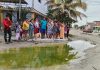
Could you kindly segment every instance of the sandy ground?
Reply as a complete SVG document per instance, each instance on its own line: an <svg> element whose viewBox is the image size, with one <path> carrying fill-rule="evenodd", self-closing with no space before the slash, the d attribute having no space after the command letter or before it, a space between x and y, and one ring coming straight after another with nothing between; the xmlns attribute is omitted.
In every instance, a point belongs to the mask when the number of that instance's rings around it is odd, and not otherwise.
<svg viewBox="0 0 100 70"><path fill-rule="evenodd" d="M82 63L77 64L73 64L69 65L71 64L65 65L61 65L48 67L44 67L40 69L20 69L23 70L100 70L100 36L99 36L95 34L85 34L83 33L79 30L71 30L70 33L74 35L75 35L75 39L74 37L73 40L83 40L90 41L94 44L96 44L96 47L85 51L87 54L86 53L86 58L85 59L80 62ZM7 47L4 47L5 48L9 47L10 46L12 46L12 47L16 45L14 44L19 44L17 43L15 43L11 44L8 46L8 45L4 45L5 44L1 42L0 45L0 49L1 47L4 48L2 47L5 46ZM20 44L19 42L20 46L34 45L33 43L27 43L27 45L24 41L23 45L21 42ZM2 39L1 37L0 39Z"/></svg>

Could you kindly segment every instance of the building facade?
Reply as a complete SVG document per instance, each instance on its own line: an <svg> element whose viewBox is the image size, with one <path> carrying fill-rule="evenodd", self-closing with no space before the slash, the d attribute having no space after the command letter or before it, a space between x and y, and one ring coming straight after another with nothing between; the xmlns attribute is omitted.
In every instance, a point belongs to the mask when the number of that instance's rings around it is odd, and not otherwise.
<svg viewBox="0 0 100 70"><path fill-rule="evenodd" d="M45 16L47 12L47 5L46 5L46 0L21 0L22 1L22 4L21 5L23 11L24 9L27 10L27 15L25 16L25 18L33 18L37 16ZM0 0L0 27L3 19L3 18L5 18L5 15L7 12L11 12L12 13L12 15L15 15L10 18L13 20L14 23L17 21L18 17L20 16L18 14L19 14L19 9L18 8L19 8L19 2L13 2L12 0L8 0L9 2L6 2L6 0L5 1L4 0L2 0L2 3L1 0ZM19 0L16 0L16 1L19 1ZM21 13L22 14L22 13ZM22 15L21 16L22 16Z"/></svg>
<svg viewBox="0 0 100 70"><path fill-rule="evenodd" d="M100 32L100 21L94 21L95 26L93 27L93 31L96 32Z"/></svg>
<svg viewBox="0 0 100 70"><path fill-rule="evenodd" d="M94 32L100 32L100 21L96 21L92 22L87 23L86 27L85 25L85 29L86 31L91 30Z"/></svg>

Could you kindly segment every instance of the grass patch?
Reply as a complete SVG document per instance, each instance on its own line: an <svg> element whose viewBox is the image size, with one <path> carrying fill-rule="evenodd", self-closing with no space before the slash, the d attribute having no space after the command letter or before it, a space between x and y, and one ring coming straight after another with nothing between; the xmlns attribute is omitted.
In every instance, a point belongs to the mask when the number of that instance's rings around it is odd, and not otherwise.
<svg viewBox="0 0 100 70"><path fill-rule="evenodd" d="M16 48L12 48L8 50L3 50L5 51L0 52L0 65L1 67L12 68L38 68L46 66L58 65L67 64L70 60L75 59L75 54L71 54L70 51L74 49L72 48L67 45L52 45L50 46L40 47L36 46L36 47L20 48L21 49Z"/></svg>

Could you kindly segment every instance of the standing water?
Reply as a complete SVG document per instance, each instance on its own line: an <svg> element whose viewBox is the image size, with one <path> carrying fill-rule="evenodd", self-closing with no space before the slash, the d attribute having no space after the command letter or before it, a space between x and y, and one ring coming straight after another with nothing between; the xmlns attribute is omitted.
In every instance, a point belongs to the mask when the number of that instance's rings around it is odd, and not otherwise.
<svg viewBox="0 0 100 70"><path fill-rule="evenodd" d="M68 43L68 45L75 49L76 50L71 51L71 53L77 53L78 52L77 56L75 56L79 59L72 60L71 63L73 64L80 63L82 59L86 59L85 58L86 53L84 51L90 48L92 48L96 46L92 44L88 41L78 40L77 41L73 41Z"/></svg>

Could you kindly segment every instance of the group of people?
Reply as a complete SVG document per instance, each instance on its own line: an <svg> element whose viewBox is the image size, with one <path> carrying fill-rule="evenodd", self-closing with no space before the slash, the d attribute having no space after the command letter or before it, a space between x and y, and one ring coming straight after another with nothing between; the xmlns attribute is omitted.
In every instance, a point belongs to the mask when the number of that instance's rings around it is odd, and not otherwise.
<svg viewBox="0 0 100 70"><path fill-rule="evenodd" d="M52 21L54 20L44 18L42 19L34 18L36 19L29 19L31 20L27 19L26 19L21 23L18 21L15 25L16 39L18 41L22 39L26 41L30 39L33 39L31 40L35 39L35 40L39 38L44 39L46 38L51 39L51 38L56 39L64 39L66 36L68 39L69 33L69 26L66 24L62 24L61 22L57 21ZM6 17L3 21L4 29L4 39L6 43L10 43L11 41L11 36L13 35L11 33L12 29L11 31L12 22L9 17L9 15L6 15ZM8 33L9 36L7 36Z"/></svg>

